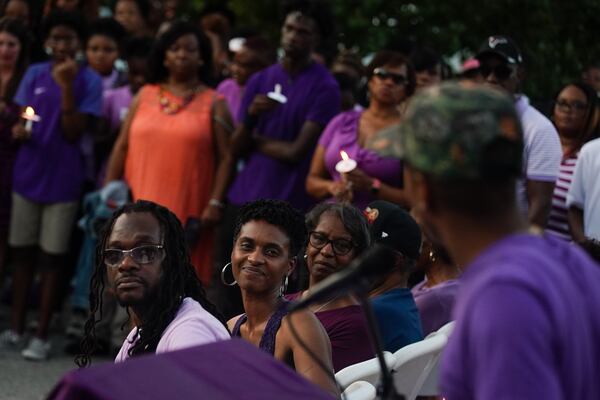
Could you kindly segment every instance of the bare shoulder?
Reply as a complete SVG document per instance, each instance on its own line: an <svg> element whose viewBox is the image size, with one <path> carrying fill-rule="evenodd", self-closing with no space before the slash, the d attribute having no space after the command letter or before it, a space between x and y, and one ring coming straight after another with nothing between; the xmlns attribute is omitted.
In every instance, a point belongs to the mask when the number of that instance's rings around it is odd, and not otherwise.
<svg viewBox="0 0 600 400"><path fill-rule="evenodd" d="M236 322L240 318L242 314L240 314L236 316L227 321L227 326L230 332L232 332Z"/></svg>
<svg viewBox="0 0 600 400"><path fill-rule="evenodd" d="M310 311L303 310L288 314L287 314L282 321L282 328L286 334L290 339L292 338L290 325L292 325L296 332L302 337L311 337L320 336L324 334L326 335L325 331L317 317Z"/></svg>

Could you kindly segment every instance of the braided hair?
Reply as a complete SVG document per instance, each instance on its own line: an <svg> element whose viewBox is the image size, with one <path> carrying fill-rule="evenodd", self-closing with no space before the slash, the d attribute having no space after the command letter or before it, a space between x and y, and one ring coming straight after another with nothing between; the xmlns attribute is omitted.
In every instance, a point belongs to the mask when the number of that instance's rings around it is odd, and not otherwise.
<svg viewBox="0 0 600 400"><path fill-rule="evenodd" d="M166 208L150 201L138 200L137 202L125 205L114 213L103 229L96 250L96 266L91 280L90 303L91 313L85 325L84 337L81 343L81 353L75 359L76 364L82 368L91 365L91 356L97 347L96 324L102 319L103 313L102 297L106 284L107 268L103 261L103 254L117 217L126 214L148 212L158 220L164 240L164 247L166 256L162 264L163 273L159 284L160 288L155 299L150 306L132 340L133 345L128 352L129 356L135 356L148 353L154 353L163 332L175 317L184 298L190 297L199 302L201 306L226 326L225 320L212 303L208 299L191 263L188 249L184 237L184 232L180 222L174 214Z"/></svg>

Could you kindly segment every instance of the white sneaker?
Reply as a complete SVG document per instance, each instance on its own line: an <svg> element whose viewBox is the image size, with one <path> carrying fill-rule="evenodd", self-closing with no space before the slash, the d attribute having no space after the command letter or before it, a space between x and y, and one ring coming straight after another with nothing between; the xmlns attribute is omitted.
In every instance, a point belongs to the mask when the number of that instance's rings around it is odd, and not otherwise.
<svg viewBox="0 0 600 400"><path fill-rule="evenodd" d="M0 349L16 349L21 347L23 343L23 335L20 335L16 332L11 329L8 329L0 333Z"/></svg>
<svg viewBox="0 0 600 400"><path fill-rule="evenodd" d="M42 361L47 359L50 353L51 345L49 341L44 341L40 338L34 337L30 341L27 347L20 354L26 359L34 361Z"/></svg>

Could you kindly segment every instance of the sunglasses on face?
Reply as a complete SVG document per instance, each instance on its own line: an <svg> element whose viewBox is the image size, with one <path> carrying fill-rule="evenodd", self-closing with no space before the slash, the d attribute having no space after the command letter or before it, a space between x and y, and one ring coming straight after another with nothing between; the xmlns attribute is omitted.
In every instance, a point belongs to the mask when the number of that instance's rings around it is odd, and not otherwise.
<svg viewBox="0 0 600 400"><path fill-rule="evenodd" d="M556 108L564 112L571 112L569 111L581 112L585 111L587 108L587 104L582 102L577 101L569 102L565 100L557 100L555 104Z"/></svg>
<svg viewBox="0 0 600 400"><path fill-rule="evenodd" d="M340 256L348 254L355 246L351 241L344 239L335 239L331 240L325 235L318 232L314 231L309 234L309 243L315 248L319 250L323 249L327 244L331 243L333 251L335 254Z"/></svg>
<svg viewBox="0 0 600 400"><path fill-rule="evenodd" d="M505 80L509 78L513 73L513 69L509 65L505 64L501 64L493 66L485 64L480 65L480 71L483 77L486 78L493 73L496 78L500 80Z"/></svg>
<svg viewBox="0 0 600 400"><path fill-rule="evenodd" d="M407 79L405 75L394 73L388 71L383 68L375 68L373 72L373 75L382 80L392 79L393 82L397 85L404 85L407 83Z"/></svg>
<svg viewBox="0 0 600 400"><path fill-rule="evenodd" d="M164 254L163 245L142 245L129 250L113 249L104 249L103 260L108 267L116 267L122 263L126 255L129 255L134 262L138 264L146 264L151 263L161 258Z"/></svg>

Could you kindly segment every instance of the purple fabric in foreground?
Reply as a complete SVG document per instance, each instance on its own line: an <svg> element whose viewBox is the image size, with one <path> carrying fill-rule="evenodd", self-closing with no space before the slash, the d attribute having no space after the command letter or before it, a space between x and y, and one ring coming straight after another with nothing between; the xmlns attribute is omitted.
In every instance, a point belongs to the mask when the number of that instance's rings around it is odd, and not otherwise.
<svg viewBox="0 0 600 400"><path fill-rule="evenodd" d="M307 381L285 365L277 361L271 356L240 339L234 339L228 341L220 342L169 353L134 358L126 362L117 364L106 364L84 370L73 371L63 377L48 398L54 400L84 399L89 400L112 399L146 399L176 399L180 400L193 399L209 399L213 400L230 399L258 400L301 399L332 399L333 397Z"/></svg>
<svg viewBox="0 0 600 400"><path fill-rule="evenodd" d="M456 321L456 325L443 354L440 375L442 394L447 400L492 399L542 399L546 400L598 398L600 391L600 290L600 268L579 247L548 235L543 237L521 234L507 237L495 243L481 253L466 268L460 280L460 287L453 311Z"/></svg>

